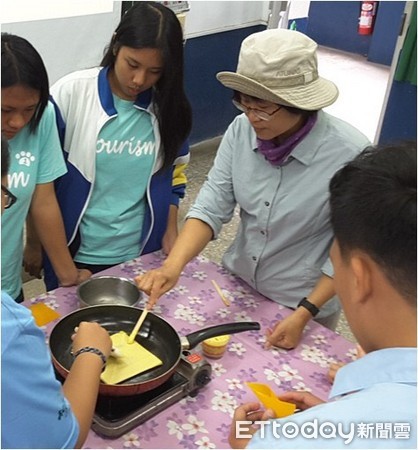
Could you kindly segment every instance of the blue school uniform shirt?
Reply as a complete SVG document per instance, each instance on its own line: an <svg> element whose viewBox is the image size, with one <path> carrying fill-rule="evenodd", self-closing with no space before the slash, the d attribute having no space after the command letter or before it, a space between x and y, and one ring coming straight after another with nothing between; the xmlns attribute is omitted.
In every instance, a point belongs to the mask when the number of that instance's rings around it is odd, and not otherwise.
<svg viewBox="0 0 418 450"><path fill-rule="evenodd" d="M74 448L79 434L79 425L63 393L61 384L55 377L51 359L43 332L35 324L31 311L24 306L15 302L9 295L2 291L1 300L1 418L1 448Z"/></svg>
<svg viewBox="0 0 418 450"><path fill-rule="evenodd" d="M251 440L247 448L260 449L264 448L273 449L329 449L357 448L376 449L382 448L391 449L400 448L417 449L417 348L390 348L372 352L340 369L337 374L330 396L330 402L326 403L275 421L278 426L274 433L272 423L264 429L265 437L258 431ZM340 424L344 433L339 433L337 427L334 438L334 429ZM316 427L318 434L313 438L307 435L314 436L313 431ZM305 430L305 437L300 431L305 423ZM297 429L289 424L294 423L300 432L293 431Z"/></svg>

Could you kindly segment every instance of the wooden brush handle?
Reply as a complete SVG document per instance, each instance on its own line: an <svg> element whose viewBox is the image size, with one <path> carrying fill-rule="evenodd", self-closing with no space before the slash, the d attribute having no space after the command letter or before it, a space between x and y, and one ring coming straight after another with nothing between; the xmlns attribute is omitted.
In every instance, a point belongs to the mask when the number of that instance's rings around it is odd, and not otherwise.
<svg viewBox="0 0 418 450"><path fill-rule="evenodd" d="M133 343L138 332L147 315L149 311L147 308L145 308L140 316L131 333L129 336L128 340L128 344L132 344Z"/></svg>

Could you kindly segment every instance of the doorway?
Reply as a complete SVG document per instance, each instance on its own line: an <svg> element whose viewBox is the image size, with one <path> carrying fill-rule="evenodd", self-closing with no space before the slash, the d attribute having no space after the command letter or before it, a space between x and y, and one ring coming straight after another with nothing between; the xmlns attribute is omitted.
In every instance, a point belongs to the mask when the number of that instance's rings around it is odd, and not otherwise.
<svg viewBox="0 0 418 450"><path fill-rule="evenodd" d="M371 142L375 143L381 113L383 106L390 73L390 67L385 65L370 62L363 56L326 47L318 47L318 58L319 74L335 83L339 90L339 97L334 104L323 110L349 123L366 135Z"/></svg>

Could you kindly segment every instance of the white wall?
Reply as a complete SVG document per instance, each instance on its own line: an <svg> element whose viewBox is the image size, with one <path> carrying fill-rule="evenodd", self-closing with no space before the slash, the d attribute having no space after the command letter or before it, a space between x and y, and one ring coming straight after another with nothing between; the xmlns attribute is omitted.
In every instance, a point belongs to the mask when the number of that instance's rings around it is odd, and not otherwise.
<svg viewBox="0 0 418 450"><path fill-rule="evenodd" d="M269 1L192 1L189 2L190 10L186 15L186 24L185 29L187 38L191 38L199 36L221 32L234 29L248 27L261 24L266 24L269 12Z"/></svg>
<svg viewBox="0 0 418 450"><path fill-rule="evenodd" d="M1 2L1 22L6 23L23 22L28 21L59 18L81 16L92 14L107 13L113 11L113 0L73 0L69 1L49 0L23 0L3 1Z"/></svg>
<svg viewBox="0 0 418 450"><path fill-rule="evenodd" d="M61 9L61 17L57 18L27 20L29 9L22 10L21 16L26 21L17 21L17 11L13 11L12 5L23 3L15 0L2 0L2 9L10 7L8 18L13 18L17 22L9 23L3 23L3 13L1 17L1 31L16 34L30 41L41 55L46 66L51 84L64 75L75 70L96 66L100 63L105 47L109 44L112 34L120 19L120 2L111 2L111 12L91 13L78 16L72 16L63 17L64 9ZM62 1L56 0L57 4L71 3L71 0ZM53 11L58 12L52 8L43 15L48 16ZM41 10L39 10L37 17L40 17ZM65 8L66 13L70 10ZM32 2L36 4L39 0Z"/></svg>
<svg viewBox="0 0 418 450"><path fill-rule="evenodd" d="M309 13L310 1L298 0L296 1L292 1L290 2L289 13L289 20L293 19L302 18L308 17Z"/></svg>
<svg viewBox="0 0 418 450"><path fill-rule="evenodd" d="M108 0L2 0L0 4L1 8L1 31L16 34L29 40L42 56L48 71L51 84L64 75L75 70L91 67L99 64L113 32L120 20L121 2ZM186 39L213 33L265 23L268 17L269 1L196 1L189 1L190 11L186 13Z"/></svg>

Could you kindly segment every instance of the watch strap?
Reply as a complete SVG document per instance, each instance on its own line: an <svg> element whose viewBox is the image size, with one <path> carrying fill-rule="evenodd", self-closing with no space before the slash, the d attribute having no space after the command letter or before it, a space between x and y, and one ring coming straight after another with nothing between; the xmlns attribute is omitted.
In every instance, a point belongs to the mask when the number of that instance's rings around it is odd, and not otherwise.
<svg viewBox="0 0 418 450"><path fill-rule="evenodd" d="M320 311L318 307L309 301L307 297L305 297L298 303L297 307L301 307L301 306L308 310L311 313L312 317L315 317L319 312Z"/></svg>

